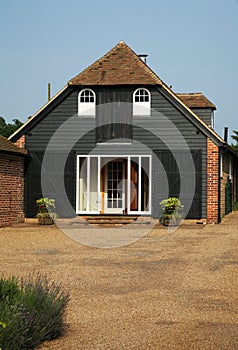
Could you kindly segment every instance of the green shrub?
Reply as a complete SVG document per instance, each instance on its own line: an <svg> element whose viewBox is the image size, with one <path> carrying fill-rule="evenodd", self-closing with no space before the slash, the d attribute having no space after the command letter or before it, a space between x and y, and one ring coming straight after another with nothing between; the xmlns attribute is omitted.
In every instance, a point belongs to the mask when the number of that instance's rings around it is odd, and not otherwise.
<svg viewBox="0 0 238 350"><path fill-rule="evenodd" d="M170 198L162 200L160 203L161 208L163 209L163 214L171 214L178 213L182 210L183 206L178 198L172 197L170 197Z"/></svg>
<svg viewBox="0 0 238 350"><path fill-rule="evenodd" d="M238 211L238 202L233 202L232 207L233 212L234 211Z"/></svg>
<svg viewBox="0 0 238 350"><path fill-rule="evenodd" d="M183 216L181 212L183 207L184 207L181 203L179 199L174 197L170 197L170 198L162 200L160 203L160 205L163 211L162 215L160 218L160 223L166 226L178 226L181 222L183 218Z"/></svg>
<svg viewBox="0 0 238 350"><path fill-rule="evenodd" d="M39 274L35 276L31 276L26 280L19 281L14 276L10 279L0 278L0 325L3 324L5 325L0 327L0 349L5 350L20 350L32 349L39 345L43 341L53 339L63 334L65 328L64 317L64 312L69 300L69 295L62 290L61 286L49 281L46 277Z"/></svg>
<svg viewBox="0 0 238 350"><path fill-rule="evenodd" d="M53 199L46 198L42 197L42 198L36 200L36 204L38 208L38 213L48 213L52 211L55 207L55 200Z"/></svg>

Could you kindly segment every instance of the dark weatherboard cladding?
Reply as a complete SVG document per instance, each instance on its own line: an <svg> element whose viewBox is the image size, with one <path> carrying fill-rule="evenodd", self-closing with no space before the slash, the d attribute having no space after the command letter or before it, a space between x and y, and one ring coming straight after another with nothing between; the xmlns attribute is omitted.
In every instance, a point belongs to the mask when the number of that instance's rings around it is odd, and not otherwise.
<svg viewBox="0 0 238 350"><path fill-rule="evenodd" d="M36 214L35 200L44 194L43 187L47 188L48 196L55 198L58 214L62 217L71 217L77 214L94 213L98 214L111 213L130 214L134 213L159 217L160 213L160 201L170 196L179 197L184 205L187 217L195 219L206 219L209 199L207 195L211 177L207 178L207 160L216 152L224 146L224 142L213 130L213 113L216 108L202 93L176 94L149 68L131 48L121 41L115 47L94 63L69 81L67 85L18 130L10 139L15 143L24 135L26 148L29 155L25 172L25 204L26 216L30 217ZM214 178L218 179L217 169ZM119 181L125 179L126 185ZM86 110L89 105L92 111ZM209 220L213 221L212 213ZM207 145L210 141L209 151Z"/></svg>
<svg viewBox="0 0 238 350"><path fill-rule="evenodd" d="M117 132L116 136L134 140L137 144L115 145L101 145L102 154L115 155L120 154L137 154L139 150L145 152L138 144L145 145L155 156L160 158L163 166L168 174L170 185L170 195L178 196L180 177L179 170L168 159L168 150L166 143L179 150L179 142L176 138L171 140L169 126L166 120L173 123L182 135L193 155L196 166L196 191L192 207L188 216L192 218L199 218L206 213L206 137L199 131L197 127L188 121L186 117L161 94L160 89L150 86L146 87L151 93L152 112L150 117L133 117L131 104L133 92L137 87L102 87L98 86L93 88L97 98L97 113L96 118L89 117L81 118L77 117L77 108L79 88L71 88L71 92L29 131L26 135L26 147L31 155L26 171L26 216L30 217L36 214L35 200L42 196L41 185L41 165L44 153L49 141L61 126L62 130L56 134L54 143L55 147L52 151L52 162L55 175L55 188L57 188L57 169L62 163L62 154L68 154L64 177L67 196L74 210L76 206L76 154L85 155L91 152L97 147L97 143L113 139L113 133ZM64 210L64 195L58 191L56 202L60 216L74 216L75 212ZM157 217L158 213L159 202L165 194L156 190L152 192L152 214ZM152 189L159 189L160 173L152 160ZM73 137L78 140L69 151L68 146ZM64 128L64 123L72 119L72 121ZM184 152L180 151L181 158ZM117 107L112 111L112 106ZM98 128L98 123L103 126ZM164 140L160 139L163 134ZM79 139L78 135L83 135ZM53 192L51 197L55 197Z"/></svg>

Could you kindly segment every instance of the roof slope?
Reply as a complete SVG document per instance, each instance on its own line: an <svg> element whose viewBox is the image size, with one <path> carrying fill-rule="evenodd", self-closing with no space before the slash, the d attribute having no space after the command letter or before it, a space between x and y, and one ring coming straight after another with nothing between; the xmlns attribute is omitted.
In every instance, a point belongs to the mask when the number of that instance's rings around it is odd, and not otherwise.
<svg viewBox="0 0 238 350"><path fill-rule="evenodd" d="M81 85L83 86L92 85L153 85L166 93L168 98L171 97L171 103L176 104L178 108L182 108L182 112L186 114L191 121L196 123L197 127L209 137L213 139L218 145L224 145L225 141L196 114L192 108L208 108L217 109L202 93L177 94L162 81L139 57L135 52L121 40L118 44L102 57L74 78L70 80L66 86L60 91L37 112L21 127L13 134L9 138L9 140L16 141L19 137L27 132L45 116L49 110L61 102L66 95L71 93L75 86Z"/></svg>
<svg viewBox="0 0 238 350"><path fill-rule="evenodd" d="M22 154L24 155L28 153L27 152L25 149L22 149L17 146L13 143L11 142L1 135L0 136L0 152L2 151L6 152Z"/></svg>
<svg viewBox="0 0 238 350"><path fill-rule="evenodd" d="M200 92L196 92L198 93L177 93L177 95L182 102L186 104L189 108L210 108L214 110L216 109L216 106L209 100Z"/></svg>
<svg viewBox="0 0 238 350"><path fill-rule="evenodd" d="M137 85L135 84L144 85L161 85L162 81L160 79L138 56L133 50L122 41L119 42L119 43L101 58L94 63L68 82L69 85Z"/></svg>

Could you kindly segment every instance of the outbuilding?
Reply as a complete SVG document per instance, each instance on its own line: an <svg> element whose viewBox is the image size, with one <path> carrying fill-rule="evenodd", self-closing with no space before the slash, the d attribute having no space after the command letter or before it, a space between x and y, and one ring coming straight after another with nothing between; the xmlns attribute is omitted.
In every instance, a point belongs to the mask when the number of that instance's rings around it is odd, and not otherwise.
<svg viewBox="0 0 238 350"><path fill-rule="evenodd" d="M0 227L7 226L19 223L24 221L24 167L25 159L27 152L26 150L18 147L7 139L0 135Z"/></svg>

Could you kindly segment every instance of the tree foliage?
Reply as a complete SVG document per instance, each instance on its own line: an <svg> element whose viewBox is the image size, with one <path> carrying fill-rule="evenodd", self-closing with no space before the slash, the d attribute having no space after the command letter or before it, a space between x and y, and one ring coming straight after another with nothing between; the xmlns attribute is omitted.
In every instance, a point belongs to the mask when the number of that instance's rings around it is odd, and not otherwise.
<svg viewBox="0 0 238 350"><path fill-rule="evenodd" d="M19 128L24 124L19 120L17 119L13 119L13 123L6 123L5 119L1 116L0 117L0 135L1 135L7 138L12 134Z"/></svg>
<svg viewBox="0 0 238 350"><path fill-rule="evenodd" d="M238 152L238 131L234 130L233 131L234 135L231 135L231 138L236 141L235 142L234 144L232 143L231 145L234 150Z"/></svg>

